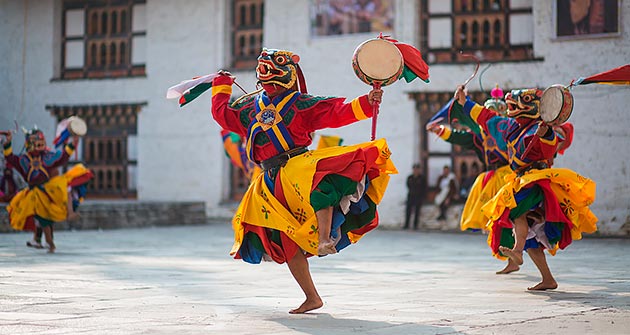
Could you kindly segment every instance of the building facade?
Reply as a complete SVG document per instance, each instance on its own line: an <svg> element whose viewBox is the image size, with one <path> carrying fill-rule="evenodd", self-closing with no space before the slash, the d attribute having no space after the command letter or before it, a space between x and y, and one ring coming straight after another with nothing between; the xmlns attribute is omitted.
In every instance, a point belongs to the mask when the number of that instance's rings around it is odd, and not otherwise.
<svg viewBox="0 0 630 335"><path fill-rule="evenodd" d="M414 162L421 162L430 187L434 185L442 166L449 164L460 177L476 163L476 157L453 149L423 130L428 118L450 98L456 86L470 77L475 65L464 53L480 57L482 69L491 64L480 82L476 77L467 87L480 100L496 83L503 88L545 87L601 72L627 63L630 58L630 1L593 0L588 28L570 22L566 0L425 0L355 1L313 0L189 0L184 2L160 0L53 0L27 1L9 0L0 2L0 27L5 37L1 43L0 124L5 129L36 124L52 139L57 121L70 115L79 115L88 121L89 133L82 141L77 159L85 161L97 172L90 190L93 197L138 199L144 201L205 201L209 217L229 217L234 209L233 202L245 185L225 158L218 127L210 116L210 93L180 109L175 101L164 99L167 88L181 81L227 68L247 91L255 90L254 64L261 47L287 49L299 53L310 94L356 97L371 90L355 77L350 61L356 46L381 32L419 47L430 66L431 83L398 81L385 89L376 135L387 138L400 174L393 177L380 209L382 225L397 226L403 221L406 192L405 180ZM574 144L555 164L560 167L569 167L597 182L597 198L592 208L601 221L600 230L605 234L623 234L630 225L630 151L623 147L629 140L630 115L624 109L630 102L630 89L596 84L573 88L575 106L571 120L576 127ZM322 134L342 136L346 145L369 140L371 124L365 121L344 128L325 130ZM364 10L373 16L367 20L358 15Z"/></svg>

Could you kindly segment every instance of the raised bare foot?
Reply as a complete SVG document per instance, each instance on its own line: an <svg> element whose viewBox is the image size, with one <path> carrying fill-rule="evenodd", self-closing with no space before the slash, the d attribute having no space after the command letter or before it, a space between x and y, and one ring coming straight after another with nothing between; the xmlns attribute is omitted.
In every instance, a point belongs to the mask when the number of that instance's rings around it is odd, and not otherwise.
<svg viewBox="0 0 630 335"><path fill-rule="evenodd" d="M528 289L526 290L535 291L541 291L555 289L558 287L557 282L554 281L546 282L543 281L534 286L526 288Z"/></svg>
<svg viewBox="0 0 630 335"><path fill-rule="evenodd" d="M323 306L323 301L318 297L319 298L309 299L305 300L302 305L301 305L296 309L290 310L289 313L292 314L302 314L307 312L313 310L320 308Z"/></svg>
<svg viewBox="0 0 630 335"><path fill-rule="evenodd" d="M518 251L510 249L506 247L500 246L499 249L500 252L511 259L514 263L519 266L523 264L523 252L522 250Z"/></svg>
<svg viewBox="0 0 630 335"><path fill-rule="evenodd" d="M517 265L509 261L505 268L501 270L496 272L496 274L508 274L520 270L520 267Z"/></svg>
<svg viewBox="0 0 630 335"><path fill-rule="evenodd" d="M334 254L338 252L337 251L335 247L335 245L332 241L330 242L321 242L318 247L318 256L322 256L330 254Z"/></svg>

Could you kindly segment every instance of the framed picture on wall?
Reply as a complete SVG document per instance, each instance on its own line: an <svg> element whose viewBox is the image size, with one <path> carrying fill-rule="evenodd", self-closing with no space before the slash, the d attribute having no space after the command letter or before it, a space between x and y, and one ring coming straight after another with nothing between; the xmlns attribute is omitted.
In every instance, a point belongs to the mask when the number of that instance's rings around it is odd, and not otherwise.
<svg viewBox="0 0 630 335"><path fill-rule="evenodd" d="M558 39L573 38L587 38L619 35L620 29L620 0L555 0L555 22L556 36Z"/></svg>
<svg viewBox="0 0 630 335"><path fill-rule="evenodd" d="M311 31L313 36L326 36L391 31L393 27L394 13L394 0L310 0Z"/></svg>

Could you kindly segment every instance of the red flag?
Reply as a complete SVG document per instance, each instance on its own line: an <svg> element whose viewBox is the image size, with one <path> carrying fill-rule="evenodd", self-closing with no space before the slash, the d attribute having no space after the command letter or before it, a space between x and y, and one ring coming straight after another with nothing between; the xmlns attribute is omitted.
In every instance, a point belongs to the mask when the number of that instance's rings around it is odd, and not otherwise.
<svg viewBox="0 0 630 335"><path fill-rule="evenodd" d="M611 70L596 74L586 78L580 78L573 83L572 82L572 86L583 85L594 83L602 84L615 85L630 85L630 63Z"/></svg>

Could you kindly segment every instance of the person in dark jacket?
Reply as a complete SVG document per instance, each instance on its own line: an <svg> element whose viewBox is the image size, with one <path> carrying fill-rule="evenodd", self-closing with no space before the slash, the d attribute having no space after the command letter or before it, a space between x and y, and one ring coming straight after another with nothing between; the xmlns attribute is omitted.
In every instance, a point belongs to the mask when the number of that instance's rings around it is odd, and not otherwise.
<svg viewBox="0 0 630 335"><path fill-rule="evenodd" d="M413 173L407 177L407 184L408 192L406 204L406 211L404 229L410 228L410 220L412 212L414 213L413 228L415 231L418 227L419 217L420 217L422 204L426 191L426 182L424 177L421 173L420 164L413 164Z"/></svg>

